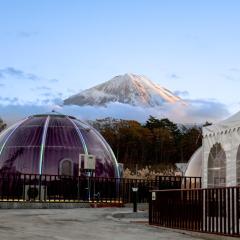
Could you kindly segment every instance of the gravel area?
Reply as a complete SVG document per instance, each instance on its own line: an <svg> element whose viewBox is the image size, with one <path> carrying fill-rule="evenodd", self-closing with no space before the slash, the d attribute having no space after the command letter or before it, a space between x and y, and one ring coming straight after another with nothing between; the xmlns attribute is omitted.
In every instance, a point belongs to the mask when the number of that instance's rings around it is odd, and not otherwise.
<svg viewBox="0 0 240 240"><path fill-rule="evenodd" d="M174 231L148 226L147 223L140 222L139 220L146 220L146 214L142 213L138 216L130 215L131 209L127 208L83 208L79 209L16 209L0 210L0 239L14 240L12 239L37 240L49 239L58 240L109 240L159 240L163 239L163 240L204 239L202 238L188 235Z"/></svg>

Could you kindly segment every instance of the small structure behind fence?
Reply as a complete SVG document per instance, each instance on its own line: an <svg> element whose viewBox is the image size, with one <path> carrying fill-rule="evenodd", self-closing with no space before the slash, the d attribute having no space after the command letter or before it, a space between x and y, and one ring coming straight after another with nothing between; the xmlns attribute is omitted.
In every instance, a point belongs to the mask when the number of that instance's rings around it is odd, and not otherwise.
<svg viewBox="0 0 240 240"><path fill-rule="evenodd" d="M173 190L150 191L149 199L149 223L153 225L157 225L165 227L175 228L202 232L220 234L234 236L240 236L240 186L238 187L217 188L207 189L195 189Z"/></svg>

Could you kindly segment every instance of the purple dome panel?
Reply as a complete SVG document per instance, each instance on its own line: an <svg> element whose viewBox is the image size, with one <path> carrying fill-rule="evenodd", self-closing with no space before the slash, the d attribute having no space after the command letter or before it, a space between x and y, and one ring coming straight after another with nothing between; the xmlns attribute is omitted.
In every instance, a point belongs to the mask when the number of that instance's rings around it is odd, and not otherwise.
<svg viewBox="0 0 240 240"><path fill-rule="evenodd" d="M43 128L43 127L24 126L20 126L16 131L14 135L16 136L9 138L8 142L7 143L7 147L20 146L39 146L41 143Z"/></svg>
<svg viewBox="0 0 240 240"><path fill-rule="evenodd" d="M48 146L64 146L75 147L80 146L82 145L76 130L74 127L66 127L60 126L62 127L48 127L47 132L46 140L45 145Z"/></svg>
<svg viewBox="0 0 240 240"><path fill-rule="evenodd" d="M74 126L72 124L66 116L61 117L63 116L59 117L51 117L49 123L49 127L70 127Z"/></svg>
<svg viewBox="0 0 240 240"><path fill-rule="evenodd" d="M78 176L79 162L79 154L87 154L95 155L96 159L96 167L95 176L100 177L118 177L118 166L115 158L109 146L98 132L89 125L69 116L50 113L52 114L38 115L32 116L9 128L0 135L0 172L11 172L33 174L44 174L55 175L59 174L60 165L63 160L70 160L72 168L72 173L74 176Z"/></svg>
<svg viewBox="0 0 240 240"><path fill-rule="evenodd" d="M46 147L45 150L43 165L43 169L42 173L45 174L53 175L57 175L59 174L59 170L60 162L65 159L70 160L72 161L73 165L73 172L74 176L78 176L78 170L79 154L83 151L81 148L61 147Z"/></svg>
<svg viewBox="0 0 240 240"><path fill-rule="evenodd" d="M30 117L26 120L27 125L30 126L43 126L46 120L47 116L42 116L40 117L34 116Z"/></svg>
<svg viewBox="0 0 240 240"><path fill-rule="evenodd" d="M0 172L23 173L28 173L37 174L38 172L38 163L40 154L40 147L9 147L5 149L1 155L0 164Z"/></svg>
<svg viewBox="0 0 240 240"><path fill-rule="evenodd" d="M40 155L40 147L44 124L46 117L38 118L33 117L25 120L16 127L11 130L6 130L8 131L7 138L6 136L1 147L0 162L0 166L1 172L11 172L30 173L34 173L34 174L38 173L38 163Z"/></svg>
<svg viewBox="0 0 240 240"><path fill-rule="evenodd" d="M115 168L113 159L110 152L109 151L105 145L99 137L94 131L93 129L89 128L86 129L81 123L77 122L76 124L78 127L82 135L86 145L87 146L88 154L95 155L96 157L96 173L95 171L96 176L103 177L114 177L115 175Z"/></svg>
<svg viewBox="0 0 240 240"><path fill-rule="evenodd" d="M28 119L22 123L14 130L14 134L10 136L7 142L6 147L21 146L39 146L41 143L42 136L44 123L45 122L45 118L36 119L34 118L30 118L32 119Z"/></svg>

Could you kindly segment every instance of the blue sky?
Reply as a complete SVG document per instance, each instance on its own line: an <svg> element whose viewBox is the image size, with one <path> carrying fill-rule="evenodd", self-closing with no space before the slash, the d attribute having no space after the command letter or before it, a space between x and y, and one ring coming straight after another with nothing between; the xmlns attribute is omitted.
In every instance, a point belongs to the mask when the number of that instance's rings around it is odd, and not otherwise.
<svg viewBox="0 0 240 240"><path fill-rule="evenodd" d="M24 106L47 105L58 102L62 99L87 88L110 79L114 76L128 72L145 75L174 92L185 93L181 96L195 103L208 103L207 107L210 112L216 110L216 119L224 118L240 109L239 93L240 81L240 1L235 0L198 0L194 1L186 0L122 0L117 1L103 0L99 1L47 0L36 1L18 0L0 0L0 115L6 113L13 106Z"/></svg>

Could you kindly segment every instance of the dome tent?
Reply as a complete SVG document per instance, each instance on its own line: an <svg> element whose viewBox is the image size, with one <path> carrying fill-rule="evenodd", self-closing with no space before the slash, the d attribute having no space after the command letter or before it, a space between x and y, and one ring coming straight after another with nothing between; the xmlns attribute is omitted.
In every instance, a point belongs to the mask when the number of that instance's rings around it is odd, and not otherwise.
<svg viewBox="0 0 240 240"><path fill-rule="evenodd" d="M191 157L189 161L188 162L186 170L184 174L185 177L201 177L202 175L202 147L199 147L194 153Z"/></svg>
<svg viewBox="0 0 240 240"><path fill-rule="evenodd" d="M216 187L233 186L240 185L240 111L238 113L227 119L219 123L209 126L203 127L203 157L202 173L203 187Z"/></svg>
<svg viewBox="0 0 240 240"><path fill-rule="evenodd" d="M114 155L110 147L101 134L89 125L73 117L53 112L49 114L35 115L29 117L17 123L4 131L0 136L0 173L15 173L38 174L58 175L59 174L77 176L79 175L79 154L90 154L96 156L96 164L95 177L119 177L118 164Z"/></svg>

